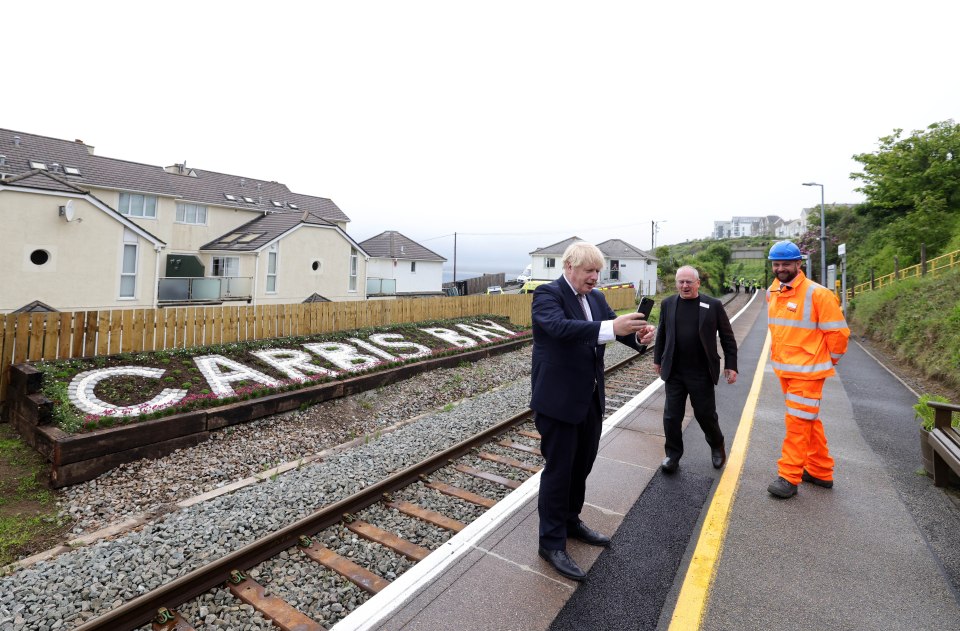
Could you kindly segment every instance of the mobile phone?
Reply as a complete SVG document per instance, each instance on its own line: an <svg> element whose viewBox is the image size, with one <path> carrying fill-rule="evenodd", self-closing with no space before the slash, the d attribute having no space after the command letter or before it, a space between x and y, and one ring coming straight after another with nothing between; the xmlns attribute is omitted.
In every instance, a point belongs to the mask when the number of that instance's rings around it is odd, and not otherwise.
<svg viewBox="0 0 960 631"><path fill-rule="evenodd" d="M648 297L643 297L638 305L637 312L642 314L644 317L644 319L649 319L649 317L655 302L654 300Z"/></svg>

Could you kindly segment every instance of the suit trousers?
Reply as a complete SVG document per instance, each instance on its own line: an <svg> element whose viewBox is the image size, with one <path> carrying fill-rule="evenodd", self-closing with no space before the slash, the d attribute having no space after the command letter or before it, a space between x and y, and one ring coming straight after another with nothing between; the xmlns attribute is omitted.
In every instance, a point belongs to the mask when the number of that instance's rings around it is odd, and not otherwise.
<svg viewBox="0 0 960 631"><path fill-rule="evenodd" d="M674 371L665 382L665 405L663 419L665 439L665 454L668 458L679 460L683 453L683 444L682 423L685 412L687 396L689 396L696 419L703 431L707 442L712 448L723 446L724 440L716 410L714 385L706 369L698 371Z"/></svg>
<svg viewBox="0 0 960 631"><path fill-rule="evenodd" d="M585 420L576 424L566 422L540 414L535 415L535 425L541 436L541 451L545 459L545 465L541 472L540 487L538 498L539 530L539 545L548 550L565 550L568 525L577 523L585 500L586 481L597 455L602 425L599 394L595 389L593 402Z"/></svg>

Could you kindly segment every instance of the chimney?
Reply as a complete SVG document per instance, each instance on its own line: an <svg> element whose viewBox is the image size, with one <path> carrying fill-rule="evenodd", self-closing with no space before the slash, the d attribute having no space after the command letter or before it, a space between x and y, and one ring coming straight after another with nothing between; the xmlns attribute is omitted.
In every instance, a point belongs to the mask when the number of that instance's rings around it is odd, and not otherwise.
<svg viewBox="0 0 960 631"><path fill-rule="evenodd" d="M21 139L18 135L13 137L14 145L16 147L20 147L21 145Z"/></svg>
<svg viewBox="0 0 960 631"><path fill-rule="evenodd" d="M242 177L239 181L240 186L243 187L245 184L245 179L243 178Z"/></svg>
<svg viewBox="0 0 960 631"><path fill-rule="evenodd" d="M309 214L309 212L306 208L303 212L301 220L302 221L304 222L307 221Z"/></svg>

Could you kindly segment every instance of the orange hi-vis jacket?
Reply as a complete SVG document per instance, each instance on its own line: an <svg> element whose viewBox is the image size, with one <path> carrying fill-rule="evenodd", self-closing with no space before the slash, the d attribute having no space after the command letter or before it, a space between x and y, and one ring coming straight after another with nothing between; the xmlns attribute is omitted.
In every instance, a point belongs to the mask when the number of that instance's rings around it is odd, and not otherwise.
<svg viewBox="0 0 960 631"><path fill-rule="evenodd" d="M778 377L790 379L823 379L835 374L834 366L846 351L850 332L837 300L833 293L824 287L809 280L801 270L789 286L776 279L767 291L768 311L768 325L772 337L771 354L771 364Z"/></svg>

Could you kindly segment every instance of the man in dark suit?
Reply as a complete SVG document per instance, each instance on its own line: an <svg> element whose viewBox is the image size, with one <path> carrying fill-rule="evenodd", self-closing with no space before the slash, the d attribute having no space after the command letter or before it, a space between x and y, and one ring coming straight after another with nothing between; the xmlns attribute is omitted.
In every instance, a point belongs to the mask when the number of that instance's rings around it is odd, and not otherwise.
<svg viewBox="0 0 960 631"><path fill-rule="evenodd" d="M541 436L541 450L546 462L542 471L538 501L539 524L539 554L564 576L580 582L586 575L566 553L566 539L571 536L592 545L607 546L611 539L587 527L578 517L585 499L586 479L597 455L604 407L604 345L615 339L641 352L654 340L655 328L647 324L640 313L632 313L617 317L599 290L593 290L604 264L603 254L596 246L578 241L567 248L562 257L563 277L535 289L532 306L533 342L531 409L535 411L535 424Z"/></svg>
<svg viewBox="0 0 960 631"><path fill-rule="evenodd" d="M676 271L676 283L679 293L664 300L662 304L653 360L655 368L665 383L665 403L663 419L665 436L665 456L660 468L667 474L677 470L683 451L682 423L688 395L696 418L710 446L713 467L719 469L726 461L724 438L719 425L716 409L714 386L719 382L720 362L716 341L718 333L724 354L724 375L728 384L736 383L737 376L737 344L727 315L720 300L699 292L700 281L698 272L693 266L683 266Z"/></svg>

